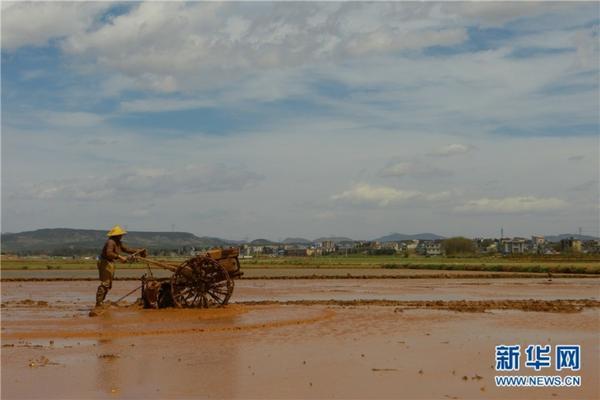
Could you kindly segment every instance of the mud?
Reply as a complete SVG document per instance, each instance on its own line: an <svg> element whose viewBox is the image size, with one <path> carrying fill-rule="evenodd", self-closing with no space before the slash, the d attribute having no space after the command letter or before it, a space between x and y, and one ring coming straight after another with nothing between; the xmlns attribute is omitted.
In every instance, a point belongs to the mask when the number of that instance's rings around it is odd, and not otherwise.
<svg viewBox="0 0 600 400"><path fill-rule="evenodd" d="M122 398L171 399L181 398L302 399L342 398L366 399L497 398L585 399L600 398L598 328L600 321L600 290L596 279L556 279L551 283L535 280L395 280L306 280L290 281L237 281L232 304L220 310L145 310L131 304L135 298L107 307L100 316L88 318L97 282L2 282L2 397L8 399ZM501 344L581 344L582 350L581 388L501 389L494 385L494 346ZM116 282L109 296L115 300L135 287L137 282ZM530 374L553 375L562 373L543 371Z"/></svg>
<svg viewBox="0 0 600 400"><path fill-rule="evenodd" d="M289 308L283 309L267 308L259 306L251 308L241 305L231 305L225 308L204 310L190 309L183 310L179 309L145 310L136 305L109 307L96 317L87 319L79 318L67 320L38 318L19 321L9 321L4 324L2 338L7 341L13 340L24 341L47 338L60 339L71 339L75 338L104 340L130 337L208 333L240 331L251 331L293 325L304 325L330 318L335 314L331 309L308 309L299 307L294 310ZM107 320L110 326L102 326ZM95 330L99 325L104 328ZM234 318L237 323L230 323Z"/></svg>
<svg viewBox="0 0 600 400"><path fill-rule="evenodd" d="M600 308L600 301L584 299L580 300L531 300L477 301L401 301L379 300L352 300L348 301L332 300L315 300L311 301L307 300L289 301L255 301L243 302L247 305L302 305L306 306L321 305L350 307L367 306L376 306L399 307L394 311L399 312L409 308L418 309L429 309L448 310L460 312L485 312L491 310L517 310L535 312L545 312L568 313L579 312L586 308Z"/></svg>
<svg viewBox="0 0 600 400"><path fill-rule="evenodd" d="M413 271L401 270L402 273L395 272L390 273L384 270L379 273L361 274L356 272L331 275L322 272L310 274L307 270L304 274L294 275L286 275L289 271L281 271L273 270L264 275L244 276L235 279L240 280L297 280L301 279L322 280L345 279L424 279L536 279L552 281L546 273L508 273L504 272L492 273L483 273L463 271L440 271L433 273L418 271ZM16 274L18 277L4 277L0 279L0 282L50 282L73 281L97 281L97 277L72 277L68 276L58 277L43 277L29 276L37 274L35 270L30 274ZM593 279L600 279L600 274L561 274L552 274L552 278ZM139 281L140 277L136 275L134 276L116 277L114 281ZM160 277L167 277L168 275L164 275Z"/></svg>
<svg viewBox="0 0 600 400"><path fill-rule="evenodd" d="M10 305L15 306L32 307L48 307L49 305L47 301L44 301L40 300L36 301L29 299L25 299L23 300L1 303L2 307L5 307Z"/></svg>
<svg viewBox="0 0 600 400"><path fill-rule="evenodd" d="M275 300L245 301L233 303L226 309L231 310L238 310L240 305L253 306L281 305L312 306L318 305L325 306L356 307L361 306L377 306L398 307L396 311L411 308L447 310L462 312L485 312L489 310L514 310L544 312L579 312L586 308L600 308L600 301L588 299L574 300L569 299L541 300L530 299L528 300L476 301L444 301L440 300L434 301L407 301L385 300L297 300L279 301ZM25 300L1 303L3 307L50 307L47 302ZM135 310L143 309L137 303L126 305L119 305L114 303L107 308L99 309L93 309L94 314L89 316L99 316L115 308ZM214 313L222 310L210 310ZM173 308L173 312L180 311Z"/></svg>
<svg viewBox="0 0 600 400"><path fill-rule="evenodd" d="M358 279L330 280L323 279L319 280L304 279L294 280L250 280L236 281L231 302L258 301L268 300L283 301L310 300L341 300L345 301L366 300L420 301L501 300L527 300L531 298L539 300L582 299L600 300L600 280L583 278L575 279L555 279L551 282L539 279L495 279L457 279L450 280L436 279L400 280L380 279L362 280ZM72 282L54 281L52 282L2 282L2 306L15 305L28 309L26 302L47 302L49 307L78 310L92 305L98 281L76 281ZM139 282L115 282L107 300L115 301L137 287ZM131 303L140 294L139 290L124 300ZM5 312L4 317L10 316L12 312Z"/></svg>

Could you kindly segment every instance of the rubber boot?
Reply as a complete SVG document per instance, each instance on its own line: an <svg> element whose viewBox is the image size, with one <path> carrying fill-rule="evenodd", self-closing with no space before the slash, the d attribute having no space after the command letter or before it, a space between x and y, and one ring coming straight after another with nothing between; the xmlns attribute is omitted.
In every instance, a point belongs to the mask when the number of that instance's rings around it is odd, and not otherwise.
<svg viewBox="0 0 600 400"><path fill-rule="evenodd" d="M105 298L107 294L107 289L102 285L100 285L97 290L96 297L96 307L101 307Z"/></svg>

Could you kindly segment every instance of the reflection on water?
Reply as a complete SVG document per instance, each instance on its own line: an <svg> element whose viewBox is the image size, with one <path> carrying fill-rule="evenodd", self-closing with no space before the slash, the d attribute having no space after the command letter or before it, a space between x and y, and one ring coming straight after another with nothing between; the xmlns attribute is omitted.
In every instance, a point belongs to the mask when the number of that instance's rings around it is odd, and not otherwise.
<svg viewBox="0 0 600 400"><path fill-rule="evenodd" d="M97 355L96 364L97 368L96 379L96 386L99 391L109 394L114 394L118 393L122 384L121 379L122 379L120 370L121 364L119 363L120 355L116 353L113 339L107 338L97 339ZM100 333L114 330L117 323L111 312L107 312L101 316L93 319L95 323L95 330Z"/></svg>
<svg viewBox="0 0 600 400"><path fill-rule="evenodd" d="M175 335L156 335L129 337L113 339L101 339L97 341L96 373L95 382L98 392L112 396L133 396L141 398L161 398L165 396L190 398L205 397L231 398L236 396L236 384L238 369L238 341L233 339L225 332L203 332L199 329L220 326L237 326L243 322L242 318L236 314L220 314L218 318L208 318L201 316L202 310L191 310L176 322L170 322L167 317L161 327L165 329L174 329L183 324L187 327L191 325L200 331ZM125 330L133 328L126 323L119 322L120 316L112 316L108 313L98 319L96 327L99 334L113 332L120 329ZM179 312L188 310L144 310L138 312L154 317L155 321L147 326L151 329L156 327L155 323L161 319L161 312Z"/></svg>
<svg viewBox="0 0 600 400"><path fill-rule="evenodd" d="M96 379L96 385L98 390L107 394L115 394L119 392L121 385L121 379L119 356L110 352L112 347L112 340L108 339L101 339L97 341L97 347L99 351L96 363L97 368Z"/></svg>

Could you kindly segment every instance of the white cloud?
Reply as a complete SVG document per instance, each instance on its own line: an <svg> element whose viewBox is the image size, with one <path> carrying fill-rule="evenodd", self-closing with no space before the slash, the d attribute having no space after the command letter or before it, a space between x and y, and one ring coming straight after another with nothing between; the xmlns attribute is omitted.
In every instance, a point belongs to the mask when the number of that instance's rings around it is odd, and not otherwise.
<svg viewBox="0 0 600 400"><path fill-rule="evenodd" d="M110 23L66 38L62 47L68 54L92 60L95 64L134 79L139 86L162 92L188 90L192 87L204 87L225 82L236 76L234 71L257 72L266 69L296 67L316 62L328 62L350 57L382 54L403 50L417 50L436 45L444 46L462 43L468 37L464 27L446 26L439 21L433 25L429 20L431 5L387 4L340 4L297 3L293 6L264 3L253 4L252 8L233 3L166 3L146 2L134 7L129 13L115 17Z"/></svg>
<svg viewBox="0 0 600 400"><path fill-rule="evenodd" d="M76 128L91 127L99 125L104 121L104 117L95 113L83 112L43 112L40 116L47 124L58 127L65 127Z"/></svg>
<svg viewBox="0 0 600 400"><path fill-rule="evenodd" d="M187 110L213 106L217 103L211 100L195 99L157 99L154 98L150 99L141 99L121 102L120 109L125 112L162 112L182 110Z"/></svg>
<svg viewBox="0 0 600 400"><path fill-rule="evenodd" d="M47 72L42 69L32 69L30 70L25 70L21 72L21 78L25 81L33 80L38 79L45 76Z"/></svg>
<svg viewBox="0 0 600 400"><path fill-rule="evenodd" d="M371 53L405 50L416 50L435 45L442 46L448 46L461 43L468 38L467 31L463 28L439 31L399 32L377 31L362 35L354 39L349 40L344 49L351 55L359 56Z"/></svg>
<svg viewBox="0 0 600 400"><path fill-rule="evenodd" d="M357 204L372 204L384 207L396 203L413 200L426 201L434 201L446 199L452 194L449 192L426 193L416 190L402 190L387 186L374 186L364 183L360 183L355 185L350 189L341 193L331 196L332 200L352 203Z"/></svg>
<svg viewBox="0 0 600 400"><path fill-rule="evenodd" d="M572 41L573 44L576 48L576 65L581 68L586 69L590 69L594 68L598 69L599 61L600 44L598 39L600 31L600 25L596 25L590 30L583 30L579 31L573 36Z"/></svg>
<svg viewBox="0 0 600 400"><path fill-rule="evenodd" d="M469 201L463 205L455 208L456 211L468 213L507 213L540 212L564 209L568 205L564 200L556 198L540 198L533 196L522 196L520 197L490 198L483 198Z"/></svg>
<svg viewBox="0 0 600 400"><path fill-rule="evenodd" d="M592 179L576 185L575 185L570 188L570 190L580 192L591 192L595 195L597 195L599 186L599 182L598 179Z"/></svg>
<svg viewBox="0 0 600 400"><path fill-rule="evenodd" d="M2 49L10 51L26 45L40 46L45 45L50 39L82 34L87 29L91 27L96 16L104 10L110 7L110 3L95 2L20 2L2 1Z"/></svg>
<svg viewBox="0 0 600 400"><path fill-rule="evenodd" d="M322 211L324 212L319 212L314 215L314 218L318 220L332 220L336 218L337 218L337 214L331 211Z"/></svg>
<svg viewBox="0 0 600 400"><path fill-rule="evenodd" d="M406 176L425 177L434 177L449 176L453 174L449 171L418 161L414 161L410 162L395 162L389 164L379 172L382 177L402 177Z"/></svg>
<svg viewBox="0 0 600 400"><path fill-rule="evenodd" d="M539 4L533 3L510 3L500 2L485 1L481 2L455 3L446 3L442 5L443 10L450 14L454 14L457 18L462 18L466 17L476 20L485 27L493 27L500 26L509 21L518 18L539 14L545 11Z"/></svg>
<svg viewBox="0 0 600 400"><path fill-rule="evenodd" d="M585 180L597 177L598 138L580 137L550 139L530 136L489 136L499 124L530 129L574 123L597 124L597 65L577 61L597 59L592 12L586 18L563 18L563 10L581 14L581 3L562 7L560 14L546 3L441 4L437 3L155 3L128 3L125 14L112 19L77 17L66 23L70 10L53 19L53 26L40 24L23 28L40 31L34 35L22 34L18 40L5 33L17 14L2 13L3 52L24 45L42 45L53 37L63 53L49 52L59 69L42 66L46 74L36 85L36 103L29 102L21 79L3 81L3 167L12 172L3 177L3 216L11 229L77 223L120 212L149 198L172 211L147 223L149 227L161 218L167 228L173 221L196 230L196 222L188 214L200 204L238 214L211 228L232 235L242 229L255 236L255 229L287 235L290 225L306 232L361 235L364 229L394 231L400 225L409 230L444 230L448 233L490 232L491 218L469 218L454 212L457 199L477 199L462 205L475 213L474 208L503 208L497 203L511 193L563 193L571 206L547 218L500 217L521 231L540 230L551 232L597 220L597 213L577 205L592 202L593 190L569 191L575 175ZM185 138L167 128L171 114L154 115L143 124L77 110L123 113L189 110L212 105L224 116L253 115L242 134L203 135L202 123L180 128ZM460 43L465 37L465 27L491 49L445 54L419 53L427 46ZM514 57L514 49L577 48L566 52L543 52L545 57ZM445 195L435 176L446 175L456 170L451 182L464 194ZM408 177L412 191L374 183L381 177ZM504 28L510 35L492 38L477 26L498 26L515 19ZM34 22L50 3L28 3ZM559 26L522 16L555 14L552 21L566 20ZM53 73L63 89L48 96L43 84L54 79ZM245 168L213 166L231 159L257 172L252 177ZM214 167L190 172L181 165L200 161ZM111 199L73 206L66 199ZM332 185L343 181L372 183L332 189ZM121 211L108 206L122 197L128 203ZM343 203L382 206L343 210ZM452 198L421 208L413 206L446 196ZM39 113L30 107L37 105L64 113ZM30 202L8 198L11 192L27 195ZM26 68L15 76L35 78ZM440 158L414 158L435 151ZM243 196L233 195L225 189L244 190ZM33 69L35 49L27 51ZM331 193L338 203L331 215ZM494 187L484 185L492 178L498 182ZM8 58L8 68L20 68ZM146 90L170 95L143 94ZM405 203L412 207L386 207ZM570 160L569 155L586 155Z"/></svg>
<svg viewBox="0 0 600 400"><path fill-rule="evenodd" d="M568 157L568 161L577 162L584 160L585 156L580 154L576 155L573 155Z"/></svg>
<svg viewBox="0 0 600 400"><path fill-rule="evenodd" d="M136 168L110 176L93 176L49 181L36 184L24 184L14 192L9 194L12 198L44 200L54 199L83 201L107 199L112 197L120 199L129 198L136 199L142 196L149 196L153 198L164 198L179 194L191 194L234 191L239 191L253 186L262 180L262 176L242 168L216 164L215 165L199 164L177 169L151 168Z"/></svg>
<svg viewBox="0 0 600 400"><path fill-rule="evenodd" d="M138 208L134 209L131 213L132 216L137 217L148 217L152 215L152 212L151 207L145 207L141 208Z"/></svg>
<svg viewBox="0 0 600 400"><path fill-rule="evenodd" d="M410 163L406 162L401 162L390 165L386 167L381 171L381 175L385 177L390 176L396 176L396 177L408 175L414 171L414 165Z"/></svg>
<svg viewBox="0 0 600 400"><path fill-rule="evenodd" d="M218 89L223 99L270 101L311 94L313 100L319 100L307 87L320 78L335 81L350 88L373 87L380 88L353 95L353 105L364 113L385 114L372 116L406 120L407 113L394 110L387 113L368 103L385 97L390 101L412 105L416 111L409 122L430 120L433 125L442 116L458 121L462 119L533 120L548 114L548 99L532 100L527 94L548 84L559 81L562 73L576 62L574 54L562 56L560 62L538 63L505 59L511 48L440 58L435 61L409 58L398 60L399 50L418 50L433 46L444 46L462 43L467 37L464 27L485 23L494 23L578 7L557 7L545 4L473 3L464 4L410 3L305 3L288 4L258 3L251 4L202 2L146 2L135 4L128 12L102 24L79 17L76 21L88 21L87 25L61 40L63 51L72 56L73 66L83 65L88 74L98 70L107 76L103 94L113 96L127 90L144 90L166 93L197 94L199 90ZM549 37L545 44L573 42L583 60L597 59L598 50L592 46L596 39L587 29L578 36L564 31L528 35L533 46ZM42 14L45 8L34 3L27 3L35 15ZM2 20L21 20L16 14L7 14ZM437 128L456 128L446 123L438 123ZM334 105L338 108L349 105L347 101ZM477 128L485 131L487 126L481 123ZM349 65L349 71L344 71L343 63ZM568 107L576 102L564 102ZM573 115L570 109L563 112Z"/></svg>
<svg viewBox="0 0 600 400"><path fill-rule="evenodd" d="M116 189L112 188L107 185L96 185L97 182L95 176L88 179L79 180L77 179L67 179L50 181L38 184L24 184L14 192L8 193L9 197L20 200L50 200L54 199L83 201L104 199L116 195Z"/></svg>
<svg viewBox="0 0 600 400"><path fill-rule="evenodd" d="M85 143L92 146L113 146L119 144L119 140L112 138L105 138L97 137L86 141Z"/></svg>
<svg viewBox="0 0 600 400"><path fill-rule="evenodd" d="M474 147L470 145L458 144L451 144L440 148L433 152L429 155L440 156L449 156L467 153L468 152L474 149Z"/></svg>

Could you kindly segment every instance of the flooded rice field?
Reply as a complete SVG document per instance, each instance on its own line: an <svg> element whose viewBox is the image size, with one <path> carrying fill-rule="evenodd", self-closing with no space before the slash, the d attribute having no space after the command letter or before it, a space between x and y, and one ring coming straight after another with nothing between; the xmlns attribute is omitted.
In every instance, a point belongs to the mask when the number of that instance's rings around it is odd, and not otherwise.
<svg viewBox="0 0 600 400"><path fill-rule="evenodd" d="M240 398L245 399L280 398L390 398L470 398L600 398L597 376L599 370L600 280L583 278L439 279L238 279L230 304L223 309L178 309L144 310L133 304L139 291L95 317L89 317L97 281L2 281L2 398ZM494 383L494 346L507 343L524 344L578 343L582 348L581 388L497 388ZM108 299L114 301L136 287L138 281L116 281Z"/></svg>

